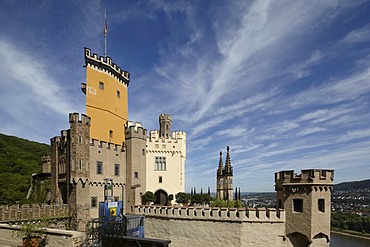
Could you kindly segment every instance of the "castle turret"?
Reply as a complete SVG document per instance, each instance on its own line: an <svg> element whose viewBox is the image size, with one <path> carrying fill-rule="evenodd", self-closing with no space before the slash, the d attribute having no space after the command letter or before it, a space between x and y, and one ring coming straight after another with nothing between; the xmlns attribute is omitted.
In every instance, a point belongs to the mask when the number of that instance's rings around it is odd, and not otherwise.
<svg viewBox="0 0 370 247"><path fill-rule="evenodd" d="M163 138L169 138L171 135L172 122L172 118L170 114L160 114L159 118L160 132L160 137Z"/></svg>
<svg viewBox="0 0 370 247"><path fill-rule="evenodd" d="M68 203L73 216L72 223L72 228L82 231L85 229L86 222L90 219L90 187L85 185L89 179L90 161L90 118L84 114L79 115L78 113L70 113L69 116L70 129L68 130L69 138L68 136L67 148L69 163L67 167L67 185Z"/></svg>
<svg viewBox="0 0 370 247"><path fill-rule="evenodd" d="M133 212L133 207L136 205L142 205L141 197L146 191L146 152L147 130L143 128L142 124L138 122L134 123L130 121L125 125L126 146L126 150L127 154L126 159L126 201L126 208L128 213Z"/></svg>
<svg viewBox="0 0 370 247"><path fill-rule="evenodd" d="M275 173L275 186L277 201L277 207L285 209L286 221L285 233L292 243L296 243L299 246L329 246L330 234L331 195L334 176L334 170L326 170L313 169L309 170L302 170L298 176L294 171L283 171Z"/></svg>

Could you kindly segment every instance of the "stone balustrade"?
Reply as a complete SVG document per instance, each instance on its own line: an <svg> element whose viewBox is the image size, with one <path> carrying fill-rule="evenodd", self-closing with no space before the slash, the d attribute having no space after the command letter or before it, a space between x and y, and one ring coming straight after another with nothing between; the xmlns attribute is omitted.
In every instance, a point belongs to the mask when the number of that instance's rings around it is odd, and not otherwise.
<svg viewBox="0 0 370 247"><path fill-rule="evenodd" d="M18 205L10 205L12 206L6 205L0 206L0 222L5 222L25 220L38 219L50 218L54 218L69 217L69 212L68 205L65 204L61 205L57 204L53 205L44 204L40 206L39 204L31 205L25 204L21 206L17 204Z"/></svg>
<svg viewBox="0 0 370 247"><path fill-rule="evenodd" d="M285 222L285 214L284 210L280 209L272 208L223 208L187 207L182 207L160 206L156 205L148 206L140 205L142 206L135 206L134 214L146 215L144 216L155 217L188 220L222 221L241 222Z"/></svg>

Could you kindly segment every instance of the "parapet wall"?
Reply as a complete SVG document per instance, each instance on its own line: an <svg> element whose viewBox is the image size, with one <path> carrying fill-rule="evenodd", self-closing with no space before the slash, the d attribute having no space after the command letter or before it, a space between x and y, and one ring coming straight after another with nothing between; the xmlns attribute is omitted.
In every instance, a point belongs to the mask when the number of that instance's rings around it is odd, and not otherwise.
<svg viewBox="0 0 370 247"><path fill-rule="evenodd" d="M80 114L78 113L69 113L69 123L76 123L81 122L83 124L90 125L91 119L90 117L85 114L81 114L81 118L80 119Z"/></svg>
<svg viewBox="0 0 370 247"><path fill-rule="evenodd" d="M68 217L69 215L68 205L66 204L58 205L60 204L50 204L52 205L43 204L41 207L37 204L31 206L27 204L21 205L23 206L17 205L11 205L13 206L4 205L0 206L0 222L5 222L36 219L51 218L55 218Z"/></svg>
<svg viewBox="0 0 370 247"><path fill-rule="evenodd" d="M214 247L222 246L245 247L263 247L271 246L278 247L289 247L293 246L285 235L285 217L284 210L278 210L270 208L249 209L223 208L174 207L148 206L135 206L135 214L145 214L145 235L150 238L171 239L171 246L182 247L190 246L195 247L213 246Z"/></svg>
<svg viewBox="0 0 370 247"><path fill-rule="evenodd" d="M302 170L300 174L295 173L294 170L283 171L277 172L275 174L275 182L277 187L281 187L283 185L294 185L303 184L301 185L310 184L332 184L334 179L334 170L316 169L309 169L305 170Z"/></svg>
<svg viewBox="0 0 370 247"><path fill-rule="evenodd" d="M146 140L147 130L143 128L143 127L142 123L138 122L136 122L128 121L126 125L125 123L125 133L126 139L134 138L138 138Z"/></svg>
<svg viewBox="0 0 370 247"><path fill-rule="evenodd" d="M153 142L172 143L176 143L180 141L185 141L186 139L186 132L184 131L174 131L171 133L171 137L167 139L167 138L161 138L158 130L152 130L149 132L149 136L148 141Z"/></svg>
<svg viewBox="0 0 370 247"><path fill-rule="evenodd" d="M247 222L278 222L282 223L285 222L285 213L283 209L267 208L217 208L189 207L178 207L156 206L135 206L135 214L146 215L144 216L188 220L224 221Z"/></svg>
<svg viewBox="0 0 370 247"><path fill-rule="evenodd" d="M98 57L98 55L94 53L92 56L91 51L90 49L85 47L84 49L85 53L85 64L91 66L95 67L103 71L106 71L122 83L127 85L128 87L130 80L130 76L129 72L123 70L118 66L114 63L112 63L112 59L108 56L105 57L101 56Z"/></svg>

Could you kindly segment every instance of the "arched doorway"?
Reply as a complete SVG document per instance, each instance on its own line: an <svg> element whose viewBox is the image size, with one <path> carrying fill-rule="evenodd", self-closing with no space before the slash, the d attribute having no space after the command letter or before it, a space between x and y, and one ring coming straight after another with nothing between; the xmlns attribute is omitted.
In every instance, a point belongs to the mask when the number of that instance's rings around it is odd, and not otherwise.
<svg viewBox="0 0 370 247"><path fill-rule="evenodd" d="M154 203L154 204L165 205L167 204L168 195L164 190L160 189L155 192L156 200Z"/></svg>

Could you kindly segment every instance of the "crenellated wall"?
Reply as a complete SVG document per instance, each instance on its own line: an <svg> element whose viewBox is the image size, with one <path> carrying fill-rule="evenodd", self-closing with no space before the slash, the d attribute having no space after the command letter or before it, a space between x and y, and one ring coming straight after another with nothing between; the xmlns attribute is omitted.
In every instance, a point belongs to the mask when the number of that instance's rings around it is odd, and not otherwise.
<svg viewBox="0 0 370 247"><path fill-rule="evenodd" d="M216 221L251 222L266 222L273 223L271 222L279 223L277 222L284 223L285 221L285 214L284 210L280 209L270 208L220 208L216 207L212 208L196 207L183 207L161 206L146 206L142 205L140 206L135 206L135 214L155 217L176 219L187 220L204 220Z"/></svg>
<svg viewBox="0 0 370 247"><path fill-rule="evenodd" d="M53 204L49 205L48 204L38 205L39 204L31 205L25 204L21 206L17 204L12 206L4 205L0 206L0 222L6 222L24 220L38 219L49 218L54 218L69 217L69 209L67 204L63 204L61 205L57 204Z"/></svg>
<svg viewBox="0 0 370 247"><path fill-rule="evenodd" d="M128 85L130 81L130 76L129 72L123 70L118 66L114 63L112 63L112 59L108 56L104 57L105 56L99 56L96 54L91 54L91 49L85 47L84 49L85 53L85 61L86 65L91 66L93 66L107 72L113 77L128 86Z"/></svg>
<svg viewBox="0 0 370 247"><path fill-rule="evenodd" d="M217 208L183 207L135 206L135 213L145 215L145 236L154 238L171 239L171 245L178 247L187 246L197 247L212 246L231 246L235 247L242 246L252 246L256 247L263 246L292 246L288 238L285 237L285 214L284 210L277 210L273 208L260 208L256 209Z"/></svg>

